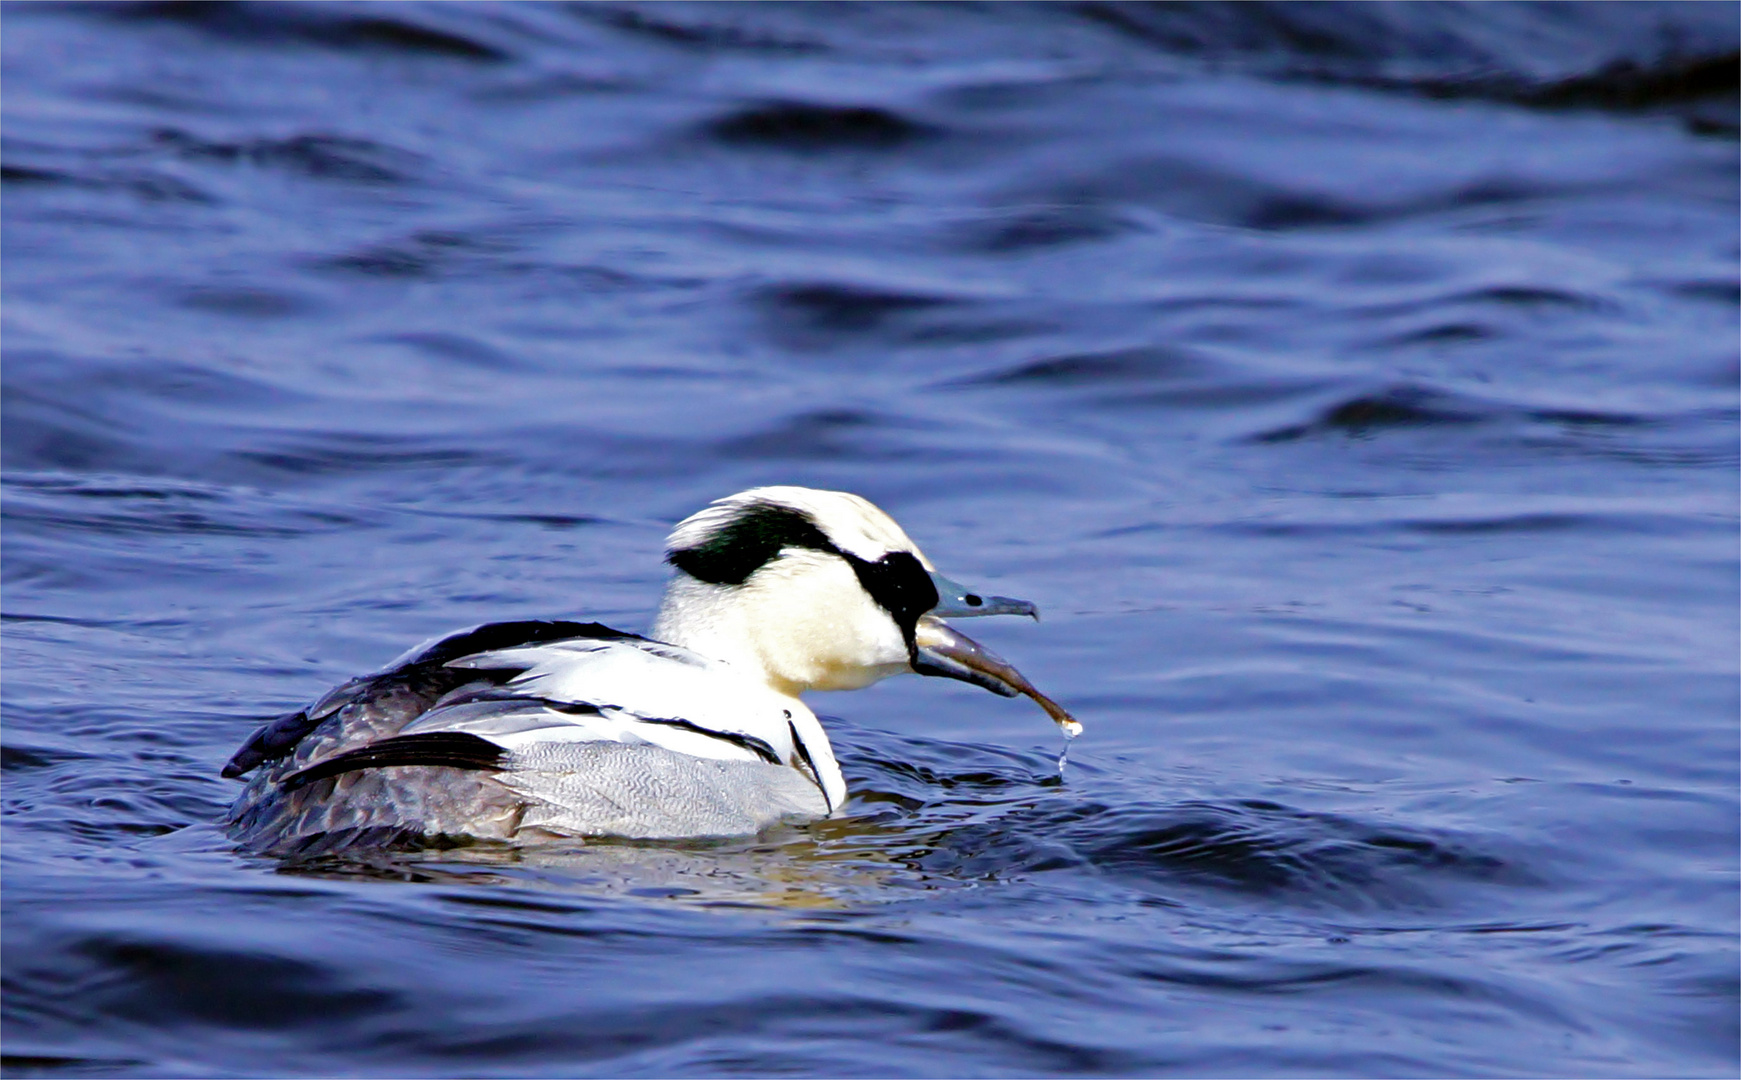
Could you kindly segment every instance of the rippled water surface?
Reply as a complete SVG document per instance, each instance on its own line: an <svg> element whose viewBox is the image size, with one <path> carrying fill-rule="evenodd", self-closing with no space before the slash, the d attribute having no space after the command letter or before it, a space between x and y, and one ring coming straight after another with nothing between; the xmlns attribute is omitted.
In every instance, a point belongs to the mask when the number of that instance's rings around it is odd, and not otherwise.
<svg viewBox="0 0 1741 1080"><path fill-rule="evenodd" d="M1737 1069L1737 6L148 6L9 6L4 16L4 1037L7 1075L1734 1075ZM849 489L884 505L950 575L1041 604L1046 621L974 628L1086 722L1060 781L1056 730L1029 704L920 678L820 699L855 793L844 817L750 842L513 853L478 849L289 866L234 854L214 825L237 788L217 771L254 725L438 632L486 620L560 614L643 629L661 588L664 531L711 498L770 481Z"/></svg>

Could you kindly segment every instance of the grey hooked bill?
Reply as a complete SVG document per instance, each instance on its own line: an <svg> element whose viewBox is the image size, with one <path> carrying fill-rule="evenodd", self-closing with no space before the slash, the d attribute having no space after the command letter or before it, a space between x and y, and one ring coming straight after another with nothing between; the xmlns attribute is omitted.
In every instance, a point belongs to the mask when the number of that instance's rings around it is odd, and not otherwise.
<svg viewBox="0 0 1741 1080"><path fill-rule="evenodd" d="M1025 695L1037 703L1059 726L1067 738L1073 739L1081 733L1083 727L1065 709L1039 691L1016 669L1000 656L952 628L932 614L919 618L915 633L916 656L912 668L920 674L948 677L972 683L1005 697Z"/></svg>
<svg viewBox="0 0 1741 1080"><path fill-rule="evenodd" d="M1010 614L1027 616L1039 621L1038 609L1032 602L1007 597L978 594L957 582L933 571L929 575L939 595L939 603L928 613L939 618L955 618Z"/></svg>

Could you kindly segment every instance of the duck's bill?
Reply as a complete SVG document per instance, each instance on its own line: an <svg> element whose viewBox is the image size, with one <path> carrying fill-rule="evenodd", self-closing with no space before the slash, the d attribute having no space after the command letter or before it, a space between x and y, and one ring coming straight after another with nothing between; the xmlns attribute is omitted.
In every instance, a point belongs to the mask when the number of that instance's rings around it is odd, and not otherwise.
<svg viewBox="0 0 1741 1080"><path fill-rule="evenodd" d="M939 595L939 602L929 613L939 618L954 618L1009 614L1030 616L1038 622L1039 616L1036 606L1031 602L1012 598L975 593L964 586L935 572L931 572L930 577Z"/></svg>
<svg viewBox="0 0 1741 1080"><path fill-rule="evenodd" d="M1068 739L1081 734L1082 726L1066 710L1040 692L1013 666L993 652L934 617L925 615L918 622L915 634L916 653L912 669L922 675L948 677L971 683L1006 697L1027 696L1038 704L1060 727Z"/></svg>

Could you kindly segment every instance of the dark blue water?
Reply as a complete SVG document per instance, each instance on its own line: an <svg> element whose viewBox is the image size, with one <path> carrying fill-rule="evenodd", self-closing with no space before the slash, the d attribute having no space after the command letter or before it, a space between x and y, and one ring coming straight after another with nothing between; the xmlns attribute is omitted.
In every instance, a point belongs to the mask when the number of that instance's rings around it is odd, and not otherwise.
<svg viewBox="0 0 1741 1080"><path fill-rule="evenodd" d="M1737 199L1736 6L156 6L9 6L4 17L4 1049L7 1075L992 1075L1734 1076L1738 1061ZM485 620L563 614L642 629L661 589L663 532L709 499L764 482L855 490L887 508L950 575L1042 605L1045 622L975 627L1086 723L1060 784L1056 729L1033 707L932 679L819 698L856 795L843 819L723 847L607 845L516 858L464 851L292 866L234 855L215 825L237 788L217 771L255 724L435 633Z"/></svg>

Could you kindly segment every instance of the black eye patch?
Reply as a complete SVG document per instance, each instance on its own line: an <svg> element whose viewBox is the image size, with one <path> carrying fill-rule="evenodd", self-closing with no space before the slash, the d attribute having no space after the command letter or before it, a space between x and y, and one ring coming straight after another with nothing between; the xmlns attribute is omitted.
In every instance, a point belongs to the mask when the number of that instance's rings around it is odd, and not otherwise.
<svg viewBox="0 0 1741 1080"><path fill-rule="evenodd" d="M853 568L863 588L878 604L891 614L911 649L917 619L938 604L939 595L933 582L916 557L909 552L899 551L886 554L874 562L864 560L847 553L840 553Z"/></svg>

